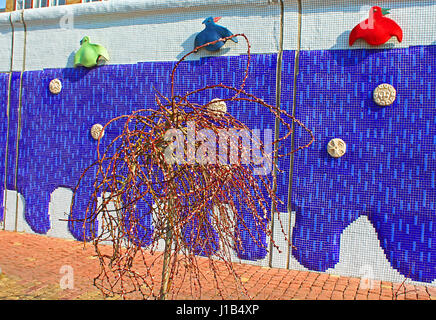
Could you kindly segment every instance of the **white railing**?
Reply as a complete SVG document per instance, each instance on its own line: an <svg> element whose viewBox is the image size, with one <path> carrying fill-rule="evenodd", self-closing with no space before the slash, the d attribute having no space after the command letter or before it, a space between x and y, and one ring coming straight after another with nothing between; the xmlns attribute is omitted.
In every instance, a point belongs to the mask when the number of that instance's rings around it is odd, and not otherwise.
<svg viewBox="0 0 436 320"><path fill-rule="evenodd" d="M15 0L15 10L38 8L52 6L66 5L66 0ZM104 1L102 0L82 0L82 3L86 3L100 1Z"/></svg>

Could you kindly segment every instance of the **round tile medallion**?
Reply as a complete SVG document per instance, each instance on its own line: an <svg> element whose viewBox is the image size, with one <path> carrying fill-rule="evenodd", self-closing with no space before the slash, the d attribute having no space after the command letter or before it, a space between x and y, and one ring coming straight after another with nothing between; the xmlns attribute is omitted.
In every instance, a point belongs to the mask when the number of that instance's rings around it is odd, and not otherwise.
<svg viewBox="0 0 436 320"><path fill-rule="evenodd" d="M207 106L208 110L218 115L222 115L226 113L227 111L227 107L225 102L223 101L219 101L222 99L216 98L210 101L213 102Z"/></svg>
<svg viewBox="0 0 436 320"><path fill-rule="evenodd" d="M380 106L388 106L394 103L394 102L396 98L396 92L395 88L391 85L386 83L382 84L381 84L374 90L373 94L373 98L375 103Z"/></svg>
<svg viewBox="0 0 436 320"><path fill-rule="evenodd" d="M98 140L99 137L102 130L103 130L103 126L100 124L94 124L91 128L91 136L96 140ZM101 137L105 136L104 135L104 130L103 133L102 132Z"/></svg>
<svg viewBox="0 0 436 320"><path fill-rule="evenodd" d="M62 88L62 84L60 80L56 78L57 79L52 79L49 84L49 89L51 93L55 94L59 94L61 92Z"/></svg>
<svg viewBox="0 0 436 320"><path fill-rule="evenodd" d="M346 152L346 144L342 139L338 138L335 138L330 140L327 146L327 150L330 156L337 158L342 157Z"/></svg>

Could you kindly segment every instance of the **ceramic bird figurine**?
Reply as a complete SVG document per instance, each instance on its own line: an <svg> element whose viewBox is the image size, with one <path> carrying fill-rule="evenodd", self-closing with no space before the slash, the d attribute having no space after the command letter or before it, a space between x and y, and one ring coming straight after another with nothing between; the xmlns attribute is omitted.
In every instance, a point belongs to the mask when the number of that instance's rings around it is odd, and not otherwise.
<svg viewBox="0 0 436 320"><path fill-rule="evenodd" d="M106 49L102 46L98 44L93 44L89 42L89 38L90 37L86 36L80 41L81 47L75 55L74 60L74 65L75 67L79 66L83 66L89 68L93 67L97 65L102 61L109 61L109 55Z"/></svg>
<svg viewBox="0 0 436 320"><path fill-rule="evenodd" d="M391 19L384 16L389 13L390 9L386 9L376 6L375 6L370 9L370 14L369 18L355 26L351 32L349 36L349 45L352 46L356 40L361 38L365 40L368 44L376 46L381 45L387 42L391 37L395 36L400 43L403 37L403 31L397 23Z"/></svg>
<svg viewBox="0 0 436 320"><path fill-rule="evenodd" d="M195 48L204 44L223 38L231 36L233 34L228 29L222 26L216 24L222 17L210 17L206 19L201 23L205 24L205 29L196 35L195 40ZM216 43L206 46L205 49L209 51L217 51L224 45L225 41L220 41ZM236 37L230 39L236 43L238 42Z"/></svg>

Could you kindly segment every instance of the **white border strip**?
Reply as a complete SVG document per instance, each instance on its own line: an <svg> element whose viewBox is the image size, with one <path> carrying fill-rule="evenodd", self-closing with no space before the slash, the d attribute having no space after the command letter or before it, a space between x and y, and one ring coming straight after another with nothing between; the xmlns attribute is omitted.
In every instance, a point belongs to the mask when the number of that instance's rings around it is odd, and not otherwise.
<svg viewBox="0 0 436 320"><path fill-rule="evenodd" d="M171 10L182 8L206 8L242 5L246 6L265 5L277 2L273 0L120 0L116 1L107 1L68 5L30 9L24 10L24 18L26 22L39 21L37 20L45 21L55 19L59 20L66 14L72 14L76 17L86 17L98 15L115 14L132 13L152 11ZM9 16L12 15L14 23L21 20L19 11L10 12L0 13L0 24L9 24Z"/></svg>

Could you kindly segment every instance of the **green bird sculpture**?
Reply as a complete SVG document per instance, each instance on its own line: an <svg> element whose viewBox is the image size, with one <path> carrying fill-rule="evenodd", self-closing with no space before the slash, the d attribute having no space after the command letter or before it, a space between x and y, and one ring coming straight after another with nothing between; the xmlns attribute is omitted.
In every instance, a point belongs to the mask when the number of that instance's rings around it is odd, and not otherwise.
<svg viewBox="0 0 436 320"><path fill-rule="evenodd" d="M109 61L109 55L107 50L102 46L98 44L93 44L88 41L90 41L88 36L86 36L80 41L81 47L75 55L74 60L74 65L75 67L79 66L83 66L89 68L93 67L104 61Z"/></svg>

